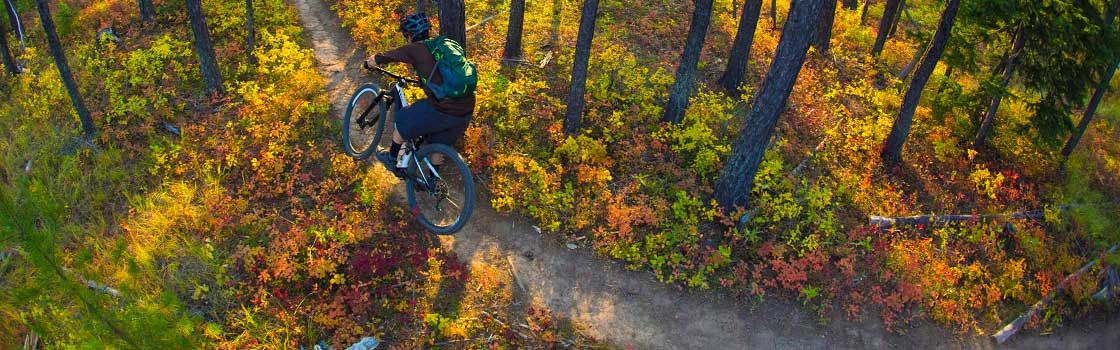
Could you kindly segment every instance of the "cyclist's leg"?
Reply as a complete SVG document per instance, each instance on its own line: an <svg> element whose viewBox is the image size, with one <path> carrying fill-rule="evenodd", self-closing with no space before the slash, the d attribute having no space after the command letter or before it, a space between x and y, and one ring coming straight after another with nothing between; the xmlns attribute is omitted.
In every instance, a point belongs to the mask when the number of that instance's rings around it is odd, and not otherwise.
<svg viewBox="0 0 1120 350"><path fill-rule="evenodd" d="M448 125L448 128L429 134L429 139L431 143L438 143L453 146L465 133L473 116L459 117L442 116L447 119L444 125ZM442 164L443 160L441 155L437 154L432 158L432 162L437 165Z"/></svg>

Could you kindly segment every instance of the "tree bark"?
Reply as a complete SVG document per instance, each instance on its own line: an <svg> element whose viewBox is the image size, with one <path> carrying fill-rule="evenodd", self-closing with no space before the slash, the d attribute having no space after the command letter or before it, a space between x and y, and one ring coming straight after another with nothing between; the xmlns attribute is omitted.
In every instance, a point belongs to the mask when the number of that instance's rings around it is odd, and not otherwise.
<svg viewBox="0 0 1120 350"><path fill-rule="evenodd" d="M580 26L578 33L567 103L567 109L563 127L565 134L572 135L576 134L581 126L581 116L585 101L584 97L586 90L586 79L590 53L597 15L599 0L585 0L581 12Z"/></svg>
<svg viewBox="0 0 1120 350"><path fill-rule="evenodd" d="M727 213L733 212L736 207L746 207L749 203L749 197L754 184L754 179L775 126L783 110L801 69L812 35L816 21L823 6L823 0L794 0L784 29L767 75L748 115L748 119L733 144L732 152L721 171L715 190L715 198Z"/></svg>
<svg viewBox="0 0 1120 350"><path fill-rule="evenodd" d="M877 36L871 52L872 56L877 57L882 51L888 36L895 21L896 22L899 5L902 0L886 0L885 8L879 24Z"/></svg>
<svg viewBox="0 0 1120 350"><path fill-rule="evenodd" d="M897 76L897 78L901 80L906 78L917 65L927 50L929 44L926 44L919 48L919 49L914 55L911 61L909 61L905 67L901 70Z"/></svg>
<svg viewBox="0 0 1120 350"><path fill-rule="evenodd" d="M1084 133L1087 129L1104 94L1109 89L1111 77L1115 74L1117 64L1111 65L1106 72L1091 98L1077 127L1072 134L1063 148L1062 153L1063 157L1068 158L1076 147Z"/></svg>
<svg viewBox="0 0 1120 350"><path fill-rule="evenodd" d="M91 138L97 131L89 112L86 108L79 92L77 83L75 81L69 67L61 44L56 31L55 25L51 16L47 0L37 0L38 10L43 28L47 35L48 46L56 64L58 70L80 120L84 131L87 138Z"/></svg>
<svg viewBox="0 0 1120 350"><path fill-rule="evenodd" d="M894 123L891 132L886 140L886 144L881 154L884 164L889 166L897 164L900 160L902 148L909 135L912 124L913 115L919 102L924 88L943 52L946 44L951 35L951 31L959 6L960 0L948 0L942 13L937 30L919 66L910 82L903 99L899 114Z"/></svg>
<svg viewBox="0 0 1120 350"><path fill-rule="evenodd" d="M866 23L867 13L868 15L868 9L871 3L871 0L865 0L864 3L861 13L861 16L860 21L861 25Z"/></svg>
<svg viewBox="0 0 1120 350"><path fill-rule="evenodd" d="M1068 158L1076 147L1084 133L1087 129L1104 94L1109 89L1111 80L1120 62L1115 62L1106 68L1103 76L1101 76L1101 81L1092 95L1081 120L1063 148L1061 153L1064 158ZM1120 5L1120 0L1114 0L1105 12L1105 27L1111 27L1113 22L1117 6Z"/></svg>
<svg viewBox="0 0 1120 350"><path fill-rule="evenodd" d="M424 10L427 5L427 1L425 0L417 0L415 5L414 12L417 13L424 12Z"/></svg>
<svg viewBox="0 0 1120 350"><path fill-rule="evenodd" d="M1000 92L992 97L984 118L972 145L972 149L979 149L985 142L986 136L990 129L996 113L1003 97L1003 93ZM1000 87L1005 90L1012 77L1015 70L1015 61L1022 49L1024 38L1023 26L1021 24L1016 33L1014 43L1005 65Z"/></svg>
<svg viewBox="0 0 1120 350"><path fill-rule="evenodd" d="M465 38L466 33L465 16L465 6L463 0L439 0L439 12L440 34L459 43L466 51L467 45Z"/></svg>
<svg viewBox="0 0 1120 350"><path fill-rule="evenodd" d="M13 2L16 0L4 0L6 9L8 14L9 23L13 31L15 31L18 35L22 35L21 30L20 24L18 20L18 12L15 8Z"/></svg>
<svg viewBox="0 0 1120 350"><path fill-rule="evenodd" d="M674 83L670 90L669 98L664 110L662 121L674 124L680 123L683 119L689 103L689 99L695 90L696 72L697 66L711 19L713 0L696 0L690 27L685 46L681 56Z"/></svg>
<svg viewBox="0 0 1120 350"><path fill-rule="evenodd" d="M842 0L842 4L844 9L850 10L854 10L858 9L859 5L859 1L857 0Z"/></svg>
<svg viewBox="0 0 1120 350"><path fill-rule="evenodd" d="M504 63L509 63L522 57L522 38L525 4L525 0L511 0L510 19L507 28L507 34L505 46L503 54Z"/></svg>
<svg viewBox="0 0 1120 350"><path fill-rule="evenodd" d="M0 54L2 54L5 66L5 70L12 75L15 75L19 73L19 69L10 50L10 48L7 40L8 30L6 25L0 23Z"/></svg>
<svg viewBox="0 0 1120 350"><path fill-rule="evenodd" d="M254 21L254 13L253 0L245 0L246 6L247 32L247 40L249 59L250 65L255 66L257 65L257 59L255 55L256 37L256 31Z"/></svg>
<svg viewBox="0 0 1120 350"><path fill-rule="evenodd" d="M1049 305L1057 295L1070 285L1071 282L1077 279L1097 264L1100 259L1099 257L1092 260L1084 265L1076 271L1067 276L1044 297L1034 304L1028 311L1005 326L998 332L992 336L998 344L1003 344L1029 321L1037 317L1039 313ZM1115 253L1120 246L1120 244L1115 244L1106 251L1103 255L1109 255Z"/></svg>
<svg viewBox="0 0 1120 350"><path fill-rule="evenodd" d="M730 53L726 69L718 83L731 97L738 98L741 93L739 87L749 62L752 45L763 0L746 0L742 10L736 35Z"/></svg>
<svg viewBox="0 0 1120 350"><path fill-rule="evenodd" d="M903 225L907 225L911 226L918 225L944 225L954 223L970 223L983 221L1000 220L1039 219L1046 217L1046 209L1037 209L1008 213L984 215L950 214L936 215L925 215L898 217L869 216L869 225L873 226L881 230ZM1054 208L1060 210L1069 210L1072 205L1061 205Z"/></svg>
<svg viewBox="0 0 1120 350"><path fill-rule="evenodd" d="M139 10L142 21L147 23L151 22L154 18L155 14L155 10L154 5L151 0L139 0Z"/></svg>
<svg viewBox="0 0 1120 350"><path fill-rule="evenodd" d="M815 48L819 52L823 54L827 54L830 48L830 42L835 15L837 0L825 0L824 5L820 13L819 20L811 46Z"/></svg>
<svg viewBox="0 0 1120 350"><path fill-rule="evenodd" d="M188 15L191 23L191 28L193 33L196 52L199 57L201 74L207 90L210 93L225 94L222 74L216 61L216 57L207 27L205 17L201 5L200 0L187 0L186 2Z"/></svg>

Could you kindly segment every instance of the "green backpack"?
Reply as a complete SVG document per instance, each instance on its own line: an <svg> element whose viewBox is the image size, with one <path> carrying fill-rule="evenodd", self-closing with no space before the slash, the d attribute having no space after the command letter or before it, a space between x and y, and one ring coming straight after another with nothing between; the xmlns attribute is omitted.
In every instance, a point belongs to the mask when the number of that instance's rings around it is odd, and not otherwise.
<svg viewBox="0 0 1120 350"><path fill-rule="evenodd" d="M435 67L426 79L421 79L435 95L436 99L454 98L466 96L473 94L477 85L477 73L475 64L468 61L461 46L454 41L443 36L439 36L435 38L423 41L435 59L436 63ZM434 84L430 82L436 71L439 71L442 78L442 84Z"/></svg>

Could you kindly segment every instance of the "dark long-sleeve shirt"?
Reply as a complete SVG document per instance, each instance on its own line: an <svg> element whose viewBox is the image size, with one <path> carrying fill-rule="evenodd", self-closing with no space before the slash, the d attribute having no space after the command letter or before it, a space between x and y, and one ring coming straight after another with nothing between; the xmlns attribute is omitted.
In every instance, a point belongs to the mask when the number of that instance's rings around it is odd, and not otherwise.
<svg viewBox="0 0 1120 350"><path fill-rule="evenodd" d="M377 64L400 62L411 65L415 71L425 79L431 75L431 82L435 84L442 82L442 77L438 71L433 75L431 73L437 63L423 42L414 42L392 50L374 56ZM475 107L475 94L457 98L446 98L442 100L437 99L434 94L426 85L422 87L429 101L437 111L453 116L463 117L473 114Z"/></svg>

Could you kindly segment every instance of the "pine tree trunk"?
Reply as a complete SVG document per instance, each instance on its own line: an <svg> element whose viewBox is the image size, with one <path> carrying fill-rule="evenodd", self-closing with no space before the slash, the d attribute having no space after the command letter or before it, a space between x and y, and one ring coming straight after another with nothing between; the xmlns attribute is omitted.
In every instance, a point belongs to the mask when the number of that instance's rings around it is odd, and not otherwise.
<svg viewBox="0 0 1120 350"><path fill-rule="evenodd" d="M868 12L868 9L871 4L871 0L865 0L864 3L862 10L861 15L860 21L861 25L866 23L867 16Z"/></svg>
<svg viewBox="0 0 1120 350"><path fill-rule="evenodd" d="M155 14L155 10L154 5L151 0L139 0L139 10L142 22L151 22L154 18Z"/></svg>
<svg viewBox="0 0 1120 350"><path fill-rule="evenodd" d="M890 37L894 37L898 26L901 21L901 16L905 7L905 0L899 0L898 8L895 14L891 16L892 18L892 22L889 30L887 36Z"/></svg>
<svg viewBox="0 0 1120 350"><path fill-rule="evenodd" d="M0 53L2 56L5 66L5 70L12 75L15 75L19 73L18 67L10 50L7 38L8 32L7 25L0 23Z"/></svg>
<svg viewBox="0 0 1120 350"><path fill-rule="evenodd" d="M48 5L47 0L37 0L38 10L43 28L47 36L48 45L51 53L54 59L58 70L80 120L86 137L92 137L97 131L89 112L86 108L80 94L77 84L74 79L69 67L52 18L50 12Z"/></svg>
<svg viewBox="0 0 1120 350"><path fill-rule="evenodd" d="M565 118L563 127L565 134L572 135L576 134L581 126L581 117L585 101L584 97L586 90L586 80L590 53L597 15L599 0L585 0L581 11L580 24L574 56Z"/></svg>
<svg viewBox="0 0 1120 350"><path fill-rule="evenodd" d="M522 36L525 4L525 0L511 0L510 18L507 30L506 42L503 54L504 63L509 63L522 57Z"/></svg>
<svg viewBox="0 0 1120 350"><path fill-rule="evenodd" d="M887 0L883 14L881 18L876 39L871 52L872 56L876 57L881 53L893 25L897 18L898 9L901 0Z"/></svg>
<svg viewBox="0 0 1120 350"><path fill-rule="evenodd" d="M985 142L986 137L990 129L1004 94L1001 92L992 97L988 108L972 145L972 149L979 149ZM1015 70L1015 60L1021 51L1024 39L1023 27L1021 24L1015 36L1014 44L1005 65L1000 87L1002 89L1006 89L1012 77Z"/></svg>
<svg viewBox="0 0 1120 350"><path fill-rule="evenodd" d="M1070 156L1078 144L1085 131L1086 131L1105 92L1107 92L1110 86L1110 82L1120 62L1115 62L1106 68L1104 73L1101 77L1101 81L1098 85L1091 98L1077 127L1071 135L1064 147L1061 153L1065 159ZM1120 7L1120 0L1113 0L1110 5L1106 9L1104 16L1105 27L1112 27L1117 8Z"/></svg>
<svg viewBox="0 0 1120 350"><path fill-rule="evenodd" d="M255 55L256 37L256 32L255 28L253 0L245 0L246 8L247 30L247 40L249 59L250 65L255 66L257 65L257 59Z"/></svg>
<svg viewBox="0 0 1120 350"><path fill-rule="evenodd" d="M439 0L439 12L440 34L459 43L466 51L467 45L465 38L466 31L465 20L465 9L463 0Z"/></svg>
<svg viewBox="0 0 1120 350"><path fill-rule="evenodd" d="M14 0L4 0L6 9L8 14L9 23L13 31L17 32L17 34L18 35L22 35L18 33L18 32L21 29L17 19L18 13L14 6Z"/></svg>
<svg viewBox="0 0 1120 350"><path fill-rule="evenodd" d="M737 98L742 94L739 88L748 65L753 41L762 4L762 0L746 0L741 14L737 31L730 53L726 69L719 81L719 85L731 96Z"/></svg>
<svg viewBox="0 0 1120 350"><path fill-rule="evenodd" d="M200 0L187 0L186 2L188 15L191 23L191 28L194 35L194 45L200 61L200 68L203 80L209 93L225 94L222 74L217 63L215 54L206 23L206 19L201 6Z"/></svg>
<svg viewBox="0 0 1120 350"><path fill-rule="evenodd" d="M1084 133L1087 129L1104 94L1109 89L1111 77L1115 74L1117 64L1113 64L1106 72L1091 98L1078 125L1063 148L1062 153L1063 157L1068 158L1076 147Z"/></svg>
<svg viewBox="0 0 1120 350"><path fill-rule="evenodd" d="M784 29L767 75L758 94L757 94L747 121L734 141L732 151L721 172L715 188L715 198L726 212L732 212L737 207L747 207L754 183L754 179L770 138L800 72L824 0L794 0Z"/></svg>
<svg viewBox="0 0 1120 350"><path fill-rule="evenodd" d="M689 103L689 99L695 90L696 72L697 66L711 19L713 0L696 0L690 27L686 42L676 74L675 81L670 91L661 121L675 124L680 123L683 119Z"/></svg>
<svg viewBox="0 0 1120 350"><path fill-rule="evenodd" d="M847 9L848 10L854 10L858 9L859 5L859 1L857 0L842 0L843 8Z"/></svg>
<svg viewBox="0 0 1120 350"><path fill-rule="evenodd" d="M837 1L835 0L826 0L820 14L819 20L812 44L810 45L813 47L819 52L823 54L827 54L830 48L830 42L835 16Z"/></svg>
<svg viewBox="0 0 1120 350"><path fill-rule="evenodd" d="M894 123L890 134L886 140L886 144L881 154L884 164L890 166L896 165L900 161L902 148L910 133L914 113L920 101L923 90L938 62L951 35L951 30L961 0L948 0L941 16L936 33L922 59L910 82L903 99L899 114Z"/></svg>
<svg viewBox="0 0 1120 350"><path fill-rule="evenodd" d="M907 64L899 73L896 77L900 80L905 79L917 65L926 52L926 48L927 48L929 44L926 44L919 48L919 49L914 55L912 59Z"/></svg>

